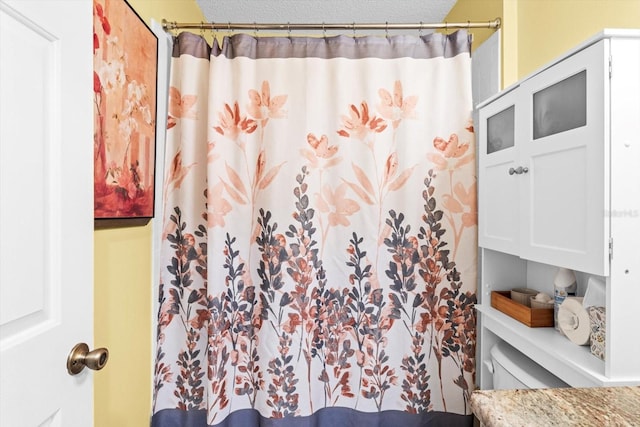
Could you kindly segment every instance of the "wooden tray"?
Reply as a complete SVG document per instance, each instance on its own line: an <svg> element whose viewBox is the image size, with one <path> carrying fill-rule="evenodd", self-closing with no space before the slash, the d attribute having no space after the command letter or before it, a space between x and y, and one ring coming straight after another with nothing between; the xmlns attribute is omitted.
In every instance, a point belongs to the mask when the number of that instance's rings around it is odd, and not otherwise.
<svg viewBox="0 0 640 427"><path fill-rule="evenodd" d="M496 309L530 327L553 327L554 323L554 312L553 308L549 309L533 309L510 299L510 291L491 291L491 306Z"/></svg>

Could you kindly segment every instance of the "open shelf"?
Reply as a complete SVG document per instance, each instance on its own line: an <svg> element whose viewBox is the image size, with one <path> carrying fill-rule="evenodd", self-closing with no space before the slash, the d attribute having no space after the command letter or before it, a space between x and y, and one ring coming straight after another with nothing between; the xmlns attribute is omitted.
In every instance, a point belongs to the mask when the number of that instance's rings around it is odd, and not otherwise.
<svg viewBox="0 0 640 427"><path fill-rule="evenodd" d="M588 346L581 346L574 344L552 327L540 328L530 328L523 324L486 304L476 305L477 311L483 314L482 321L482 326L510 344L549 371L573 387L613 386L634 385L638 382L610 379L605 374L605 363L591 354Z"/></svg>

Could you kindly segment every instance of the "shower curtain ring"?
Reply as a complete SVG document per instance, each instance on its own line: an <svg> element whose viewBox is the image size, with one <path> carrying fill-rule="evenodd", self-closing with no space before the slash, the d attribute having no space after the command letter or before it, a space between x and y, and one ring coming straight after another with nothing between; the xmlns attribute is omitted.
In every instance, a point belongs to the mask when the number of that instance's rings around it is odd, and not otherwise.
<svg viewBox="0 0 640 427"><path fill-rule="evenodd" d="M323 37L326 38L326 31L325 24L323 21L322 25Z"/></svg>
<svg viewBox="0 0 640 427"><path fill-rule="evenodd" d="M388 28L388 21L386 21L385 24L385 36L388 40L389 37Z"/></svg>
<svg viewBox="0 0 640 427"><path fill-rule="evenodd" d="M178 36L178 32L177 21L173 21L167 24L169 24L169 29L174 36Z"/></svg>
<svg viewBox="0 0 640 427"><path fill-rule="evenodd" d="M254 20L254 37L258 38L258 29L257 24Z"/></svg>
<svg viewBox="0 0 640 427"><path fill-rule="evenodd" d="M290 24L291 23L287 22L287 27L288 37L291 38L291 31Z"/></svg>
<svg viewBox="0 0 640 427"><path fill-rule="evenodd" d="M355 20L352 25L353 35L354 40L356 37L356 27Z"/></svg>

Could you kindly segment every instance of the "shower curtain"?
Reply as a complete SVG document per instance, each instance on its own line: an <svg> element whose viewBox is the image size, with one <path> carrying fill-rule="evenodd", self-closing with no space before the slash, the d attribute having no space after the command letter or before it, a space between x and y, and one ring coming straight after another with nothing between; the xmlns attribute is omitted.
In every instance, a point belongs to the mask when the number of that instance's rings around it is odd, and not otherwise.
<svg viewBox="0 0 640 427"><path fill-rule="evenodd" d="M152 426L377 426L472 425L468 398L474 386L477 229L475 153L471 115L470 38L464 31L446 35L368 37L259 37L236 33L210 48L202 37L185 32L175 38L170 81L159 304Z"/></svg>

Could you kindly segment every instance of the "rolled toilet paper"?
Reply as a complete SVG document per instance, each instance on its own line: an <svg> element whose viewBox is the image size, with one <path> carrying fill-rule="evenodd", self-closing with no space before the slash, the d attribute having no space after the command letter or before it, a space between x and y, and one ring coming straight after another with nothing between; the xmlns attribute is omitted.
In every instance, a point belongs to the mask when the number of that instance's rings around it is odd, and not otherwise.
<svg viewBox="0 0 640 427"><path fill-rule="evenodd" d="M588 312L583 306L582 302L583 298L575 297L568 297L561 304L558 311L558 322L561 330L569 340L578 345L588 345L589 343L591 330L590 325L590 318Z"/></svg>

